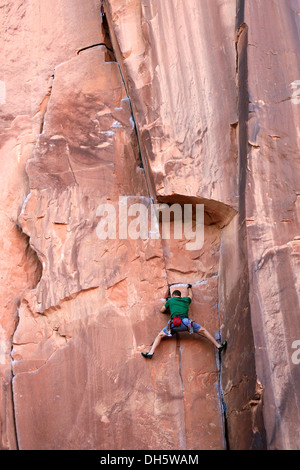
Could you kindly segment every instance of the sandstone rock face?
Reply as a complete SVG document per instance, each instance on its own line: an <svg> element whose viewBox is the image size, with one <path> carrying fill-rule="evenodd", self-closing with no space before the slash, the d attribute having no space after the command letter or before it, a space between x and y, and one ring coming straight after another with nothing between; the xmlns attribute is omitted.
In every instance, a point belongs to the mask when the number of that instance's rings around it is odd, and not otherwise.
<svg viewBox="0 0 300 470"><path fill-rule="evenodd" d="M0 349L0 449L287 449L298 448L298 409L299 365L292 359L293 345L299 338L299 102L296 90L299 66L299 1L273 2L262 7L260 1L226 0L104 0L104 18L98 0L5 1L1 9L3 60L0 79L0 118L1 174L0 223L2 227ZM169 317L158 312L167 295L176 288L186 295L186 283L192 283L194 296L189 315L216 337L229 340L221 364L211 343L199 336L182 333L162 342L151 361L141 358ZM164 238L165 219L153 216L154 203L164 203L166 212L175 203L180 215L171 213L171 237ZM183 209L188 203L194 210L190 230L175 238L176 225L185 222ZM204 244L189 250L190 233L203 228ZM198 225L196 205L204 204L204 216Z"/></svg>
<svg viewBox="0 0 300 470"><path fill-rule="evenodd" d="M228 222L238 204L237 182L237 159L234 127L237 120L236 112L234 27L235 23L235 1L203 1L191 0L187 9L184 2L163 1L155 0L150 2L138 0L127 2L111 0L106 5L113 41L134 106L141 141L154 193L165 200L170 196L181 195L198 198L206 203L206 210L219 208L222 202L230 207L221 209L222 220ZM217 67L222 71L222 77L215 73Z"/></svg>
<svg viewBox="0 0 300 470"><path fill-rule="evenodd" d="M12 338L17 322L17 310L26 289L30 289L36 286L41 274L41 266L35 251L30 248L27 237L19 228L18 217L29 190L25 167L27 159L31 156L37 137L43 126L43 118L49 97L55 66L74 55L74 48L78 49L104 40L101 31L101 20L95 13L97 9L97 1L90 1L92 8L86 10L79 1L55 1L50 3L39 1L2 1L1 6L1 51L0 102L1 189L0 213L2 236L2 246L0 258L1 268L1 282L0 299L1 307L0 330L0 395L1 399L0 436L0 448L15 448L17 444L15 438L15 428L11 395L11 356ZM80 20L79 28L74 26Z"/></svg>
<svg viewBox="0 0 300 470"><path fill-rule="evenodd" d="M1 128L7 127L10 122L18 115L35 116L45 105L44 99L48 92L54 70L57 65L73 56L74 52L83 48L104 41L101 32L101 19L98 13L98 0L89 0L90 7L86 9L80 0L55 0L50 3L39 0L29 1L17 0L13 2L2 0L1 30L6 32L1 37L1 50L3 51L1 67L1 81L5 83L5 98L1 104Z"/></svg>
<svg viewBox="0 0 300 470"><path fill-rule="evenodd" d="M236 2L201 1L189 2L189 9L181 2L140 1L126 2L114 0L105 3L113 44L118 58L122 66L123 75L133 100L137 125L149 175L149 187L159 200L171 202L201 202L205 204L206 242L199 256L200 263L196 266L197 255L193 254L197 274L189 268L189 277L196 275L193 282L218 274L218 304L222 334L231 342L222 370L222 380L224 397L227 407L227 424L231 448L264 448L264 429L261 417L261 401L254 407L249 405L257 393L257 381L249 302L248 260L246 242L244 189L241 185L245 144L242 140L244 130L242 124L245 119L241 103L247 106L248 96L241 96L240 83L246 85L247 75L243 76L243 53L240 59L237 47L240 7ZM169 263L174 263L172 257L165 256L167 271L173 282L179 281L177 275L184 277L183 266L189 267L189 256L185 252L180 259L181 266L176 272ZM206 257L215 250L214 263ZM205 269L200 265L205 252ZM209 233L216 238L211 246ZM223 71L220 75L216 73L216 68ZM199 43L202 47L192 47Z"/></svg>
<svg viewBox="0 0 300 470"><path fill-rule="evenodd" d="M299 309L300 215L299 197L300 191L299 133L300 106L291 84L299 79L300 46L299 35L299 20L300 2L276 2L276 9L267 4L264 16L259 15L260 4L256 1L248 4L245 13L245 20L249 26L249 94L250 98L249 121L249 145L246 201L248 253L251 281L250 296L254 337L256 346L256 358L258 374L265 390L265 400L268 406L264 408L264 420L266 425L269 449L299 449L299 419L300 415L299 400L300 368L292 359L294 342L300 339ZM275 34L265 35L264 30L270 23Z"/></svg>
<svg viewBox="0 0 300 470"><path fill-rule="evenodd" d="M41 272L39 262L35 253L28 245L28 239L16 224L17 218L23 201L28 190L27 183L25 176L24 165L32 150L32 143L36 137L32 134L32 125L27 117L17 117L11 127L3 132L0 137L1 145L1 175L2 189L0 199L0 213L2 245L0 258L1 274L0 299L1 308L0 327L0 388L1 414L0 427L1 431L0 448L16 448L13 413L11 394L11 356L12 338L17 322L17 311L23 291L34 287L38 281Z"/></svg>
<svg viewBox="0 0 300 470"><path fill-rule="evenodd" d="M167 321L157 313L168 291L168 281L161 238L101 240L97 231L101 204L108 204L121 214L120 200L128 205L142 203L147 209L151 203L143 170L140 165L136 136L129 104L117 62L106 62L106 46L98 46L86 50L56 68L54 82L43 129L27 167L31 190L18 220L44 267L37 288L26 292L19 310L19 323L13 338L13 390L18 443L21 449L138 449L163 447L167 449L225 448L220 399L216 390L219 378L212 346L198 339L175 338L163 345L160 352L161 364L145 364L140 352L147 347ZM195 288L194 316L198 318L202 309L208 328L218 331L217 296L217 278L212 278L210 283ZM207 266L214 274L218 251L216 247ZM189 269L197 273L199 261L191 259ZM213 235L207 239L217 246L218 238ZM178 270L170 260L168 264L169 271ZM199 387L204 391L200 397L197 391Z"/></svg>

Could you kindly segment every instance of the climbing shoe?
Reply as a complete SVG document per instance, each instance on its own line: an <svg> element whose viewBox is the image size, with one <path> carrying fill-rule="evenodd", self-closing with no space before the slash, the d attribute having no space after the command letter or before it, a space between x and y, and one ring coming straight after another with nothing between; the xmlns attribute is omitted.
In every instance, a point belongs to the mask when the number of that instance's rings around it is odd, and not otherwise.
<svg viewBox="0 0 300 470"><path fill-rule="evenodd" d="M224 350L226 349L227 345L227 341L224 341L218 349L219 353L220 353Z"/></svg>
<svg viewBox="0 0 300 470"><path fill-rule="evenodd" d="M152 359L153 355L153 354L146 353L142 352L141 354L144 358L148 359Z"/></svg>

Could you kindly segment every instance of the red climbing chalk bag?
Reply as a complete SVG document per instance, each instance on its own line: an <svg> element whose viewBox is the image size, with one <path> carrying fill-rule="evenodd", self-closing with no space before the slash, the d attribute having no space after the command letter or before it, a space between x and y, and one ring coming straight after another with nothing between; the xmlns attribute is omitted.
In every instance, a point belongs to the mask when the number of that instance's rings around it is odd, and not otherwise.
<svg viewBox="0 0 300 470"><path fill-rule="evenodd" d="M180 317L174 317L172 320L173 326L176 327L180 326L182 322Z"/></svg>

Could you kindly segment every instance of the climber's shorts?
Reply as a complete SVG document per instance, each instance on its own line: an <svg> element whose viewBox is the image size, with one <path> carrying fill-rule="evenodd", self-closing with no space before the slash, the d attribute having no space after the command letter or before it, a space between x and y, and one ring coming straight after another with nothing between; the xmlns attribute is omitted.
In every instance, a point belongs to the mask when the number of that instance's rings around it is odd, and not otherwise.
<svg viewBox="0 0 300 470"><path fill-rule="evenodd" d="M171 323L171 333L172 335L178 332L183 332L188 331L188 327L189 319L187 318L183 318L180 326L176 327L173 326L173 323ZM193 322L193 329L196 334L201 328L201 325L200 325L195 322ZM164 329L163 327L163 332L166 334L168 334L167 330L168 326L167 325Z"/></svg>

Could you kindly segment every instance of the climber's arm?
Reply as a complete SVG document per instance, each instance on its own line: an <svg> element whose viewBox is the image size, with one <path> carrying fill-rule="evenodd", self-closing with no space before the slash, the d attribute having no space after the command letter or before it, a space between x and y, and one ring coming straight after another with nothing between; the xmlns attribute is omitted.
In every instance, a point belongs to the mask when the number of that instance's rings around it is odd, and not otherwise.
<svg viewBox="0 0 300 470"><path fill-rule="evenodd" d="M189 296L192 301L193 296L192 289L192 285L190 284L187 285L188 289L188 298Z"/></svg>
<svg viewBox="0 0 300 470"><path fill-rule="evenodd" d="M160 312L163 313L168 313L169 305L169 297L167 297L167 299L163 306L161 307Z"/></svg>
<svg viewBox="0 0 300 470"><path fill-rule="evenodd" d="M163 305L160 310L161 313L165 313L167 309L165 306L166 305Z"/></svg>

